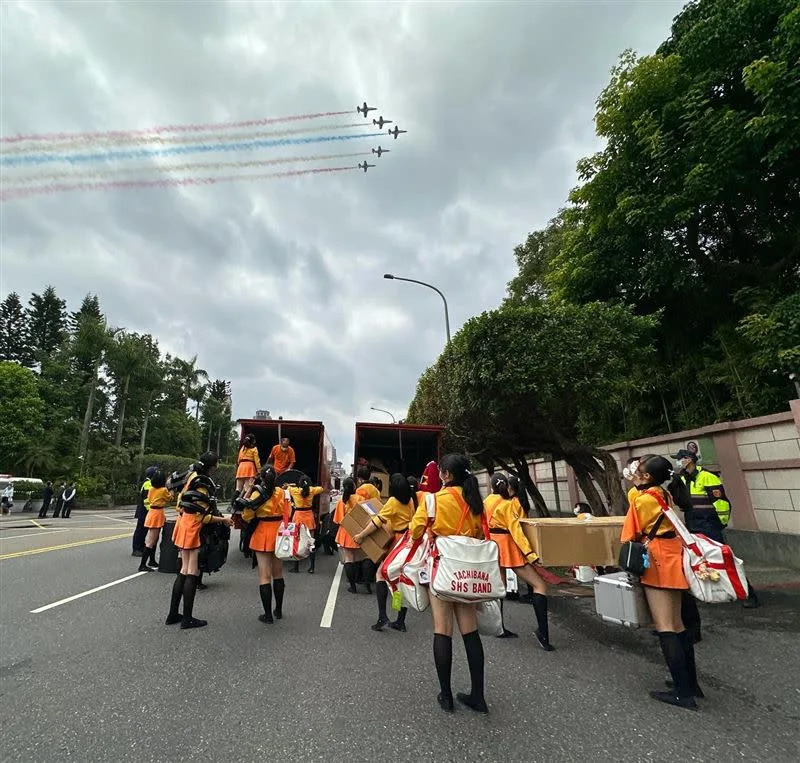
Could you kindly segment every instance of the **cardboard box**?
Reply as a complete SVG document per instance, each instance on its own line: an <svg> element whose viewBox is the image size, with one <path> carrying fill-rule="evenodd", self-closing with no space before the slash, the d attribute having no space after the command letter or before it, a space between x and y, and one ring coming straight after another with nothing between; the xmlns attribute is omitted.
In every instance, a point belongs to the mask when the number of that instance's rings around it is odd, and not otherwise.
<svg viewBox="0 0 800 763"><path fill-rule="evenodd" d="M377 514L383 506L379 501L373 499L358 504L343 517L341 525L353 538L371 522L371 517ZM382 528L378 528L362 542L361 549L373 562L378 563L383 559L394 539L394 534Z"/></svg>
<svg viewBox="0 0 800 763"><path fill-rule="evenodd" d="M620 538L625 517L612 517L594 517L584 520L573 518L541 518L520 520L523 532L540 558L540 562L545 566L572 566L576 565L603 566L617 566L619 552L621 545Z"/></svg>

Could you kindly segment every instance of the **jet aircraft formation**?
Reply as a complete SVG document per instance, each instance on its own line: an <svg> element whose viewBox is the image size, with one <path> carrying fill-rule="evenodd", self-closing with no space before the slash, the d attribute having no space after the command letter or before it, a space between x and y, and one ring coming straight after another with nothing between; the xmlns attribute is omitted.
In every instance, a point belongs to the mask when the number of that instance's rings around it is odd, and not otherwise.
<svg viewBox="0 0 800 763"><path fill-rule="evenodd" d="M362 105L358 105L356 111L367 119L369 112L377 110L377 107L370 107L365 100ZM393 124L392 120L385 119L381 114L377 119L373 118L372 123L381 131L386 124ZM396 124L394 129L387 129L388 135L393 136L395 141L400 134L407 133L407 130L401 130ZM379 160L382 154L389 152L389 149L383 149L380 145L376 148L372 148L372 153L376 155ZM358 168L363 170L365 174L369 169L378 165L368 164L366 160L358 164Z"/></svg>

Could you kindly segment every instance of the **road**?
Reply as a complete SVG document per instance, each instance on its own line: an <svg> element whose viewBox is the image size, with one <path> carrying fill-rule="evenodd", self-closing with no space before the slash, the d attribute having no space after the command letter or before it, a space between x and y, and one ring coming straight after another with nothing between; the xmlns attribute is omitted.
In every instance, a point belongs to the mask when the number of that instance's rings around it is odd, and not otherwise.
<svg viewBox="0 0 800 763"><path fill-rule="evenodd" d="M320 557L316 574L287 574L285 619L270 626L260 623L257 576L235 549L221 572L207 577L208 590L198 593L194 614L209 620L209 627L187 632L164 624L173 577L152 571L39 612L40 608L134 575L139 561L130 556L131 512L74 513L72 520L44 520L41 529L18 515L0 525L0 704L3 761L119 761L258 760L444 761L797 760L800 719L800 588L765 589L763 608L748 612L735 605L704 609L705 638L698 648L699 677L707 695L700 712L692 713L656 703L646 693L662 683L666 671L650 631L629 631L600 623L592 614L592 600L573 587L551 599L553 654L538 650L532 636L534 621L531 606L512 602L506 604L507 625L522 636L515 641L484 638L489 716L479 717L460 707L452 717L438 710L429 613L409 613L407 634L371 632L376 613L373 597L349 594L343 579L333 593L331 627L321 627L337 564L333 557ZM454 642L454 690L469 689L463 647L457 636Z"/></svg>

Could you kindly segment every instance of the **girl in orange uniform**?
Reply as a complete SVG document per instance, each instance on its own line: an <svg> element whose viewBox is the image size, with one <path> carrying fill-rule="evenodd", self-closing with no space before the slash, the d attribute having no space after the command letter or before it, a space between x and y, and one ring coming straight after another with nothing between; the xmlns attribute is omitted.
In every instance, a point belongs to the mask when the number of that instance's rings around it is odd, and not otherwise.
<svg viewBox="0 0 800 763"><path fill-rule="evenodd" d="M319 486L312 487L310 480L306 477L302 477L298 486L290 486L289 491L293 507L291 521L306 526L312 536L316 537L317 524L313 509L313 498L324 492L324 488ZM314 575L315 567L316 546L309 556L309 573ZM299 562L295 562L291 572L299 572Z"/></svg>
<svg viewBox="0 0 800 763"><path fill-rule="evenodd" d="M173 541L180 551L181 569L173 586L169 613L166 622L167 626L181 621L181 629L197 628L207 625L207 621L193 618L193 603L199 580L198 557L201 544L200 531L202 525L212 523L233 524L228 517L214 516L210 513L215 504L215 495L216 486L209 476L217 466L218 458L215 453L207 452L201 456L193 471L188 478L178 499L178 506L180 515L173 532ZM183 598L183 615L179 614L180 599Z"/></svg>
<svg viewBox="0 0 800 763"><path fill-rule="evenodd" d="M484 653L477 627L476 605L471 603L458 603L441 600L431 593L431 605L434 629L433 653L440 686L438 701L443 710L452 713L454 708L451 686L453 618L455 618L465 646L471 681L471 693L457 693L458 701L479 713L488 713L484 695ZM477 479L470 471L468 457L458 454L448 454L440 461L439 469L444 488L435 494L436 514L429 531L435 536L444 536L457 534L475 538L483 538L482 520L483 506ZM425 502L419 505L409 525L410 541L420 538L429 527Z"/></svg>
<svg viewBox="0 0 800 763"><path fill-rule="evenodd" d="M356 475L357 493L363 500L370 500L374 499L380 501L381 499L380 492L375 485L371 482L370 471L369 467L362 466L357 469Z"/></svg>
<svg viewBox="0 0 800 763"><path fill-rule="evenodd" d="M417 508L417 500L403 474L395 473L389 479L389 498L377 515L373 516L370 524L352 539L359 544L379 527L384 527L394 533L395 542L406 532L410 521ZM387 614L386 606L389 590L387 584L379 573L376 585L376 591L379 616L378 620L371 628L376 631L380 631L387 625L396 630L406 632L405 619L408 608L402 607L395 622L390 623Z"/></svg>
<svg viewBox="0 0 800 763"><path fill-rule="evenodd" d="M354 480L348 477L342 483L343 494L335 509L333 521L339 526L335 539L338 546L342 549L344 559L343 566L348 582L348 592L357 593L356 584L358 573L359 560L357 559L359 546L341 524L345 515L359 502L360 498L356 493L356 486Z"/></svg>
<svg viewBox="0 0 800 763"><path fill-rule="evenodd" d="M276 487L276 472L268 466L261 471L261 482L254 487L247 501L237 500L237 506L242 508L243 521L257 523L250 537L249 547L255 554L259 572L259 591L264 611L258 618L262 623L273 624L272 595L274 591L276 606L274 612L274 618L282 619L282 608L285 586L282 561L274 556L279 525L284 515L285 498L283 489Z"/></svg>
<svg viewBox="0 0 800 763"><path fill-rule="evenodd" d="M681 618L681 601L683 593L689 587L683 571L682 542L670 520L663 515L659 499L671 505L674 497L662 486L670 481L672 470L672 464L662 456L650 455L640 458L635 475L636 494L632 494L621 537L622 542L633 541L642 542L660 520L653 540L648 542L647 548L650 564L640 578L651 613L664 657L672 677L672 691L651 691L650 696L657 700L687 709L697 709L695 697L704 697L697 680L693 637L685 628Z"/></svg>
<svg viewBox="0 0 800 763"><path fill-rule="evenodd" d="M554 651L549 639L547 585L534 566L538 556L533 550L520 525L520 520L524 516L521 502L512 500L508 491L508 483L502 475L495 475L492 479L492 485L500 496L489 520L490 536L499 546L500 565L503 570L510 569L533 589L532 600L538 627L535 635L541 648L546 651Z"/></svg>
<svg viewBox="0 0 800 763"><path fill-rule="evenodd" d="M505 475L499 474L494 474L491 480L492 493L484 500L484 513L490 528L493 514L495 510L500 504L511 500L508 487L508 479ZM517 634L507 629L504 620L504 602L501 598L500 603L502 632L497 638L517 638ZM490 532L490 538L497 543L500 550L502 551L502 540L499 535ZM501 571L503 568L501 552L500 561Z"/></svg>
<svg viewBox="0 0 800 763"><path fill-rule="evenodd" d="M243 444L238 453L238 462L236 476L236 488L239 496L246 497L253 484L255 478L261 469L260 459L255 439L253 435L247 435L244 439Z"/></svg>
<svg viewBox="0 0 800 763"><path fill-rule="evenodd" d="M162 470L158 469L150 477L151 487L148 492L148 507L144 525L148 530L145 540L145 549L138 571L146 571L150 568L158 569L158 564L155 559L155 555L160 533L165 524L165 507L169 504L174 502L174 497L166 488L166 476Z"/></svg>

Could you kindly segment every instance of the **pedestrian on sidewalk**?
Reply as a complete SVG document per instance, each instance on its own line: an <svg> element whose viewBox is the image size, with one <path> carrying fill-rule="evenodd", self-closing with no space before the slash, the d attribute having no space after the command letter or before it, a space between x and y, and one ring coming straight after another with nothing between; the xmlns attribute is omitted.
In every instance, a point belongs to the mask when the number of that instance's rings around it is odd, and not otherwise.
<svg viewBox="0 0 800 763"><path fill-rule="evenodd" d="M48 510L54 494L52 482L48 481L43 491L43 496L42 505L37 518L46 518Z"/></svg>
<svg viewBox="0 0 800 763"><path fill-rule="evenodd" d="M75 481L71 481L64 492L64 503L62 515L62 518L70 518L71 512L75 505L76 493Z"/></svg>

